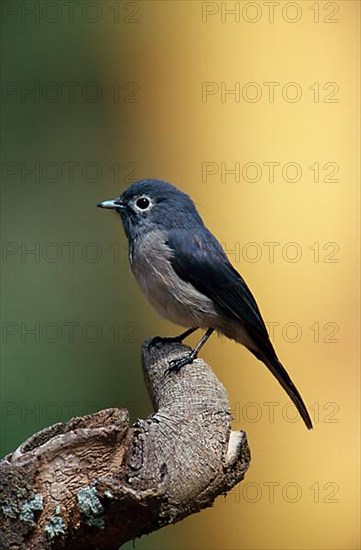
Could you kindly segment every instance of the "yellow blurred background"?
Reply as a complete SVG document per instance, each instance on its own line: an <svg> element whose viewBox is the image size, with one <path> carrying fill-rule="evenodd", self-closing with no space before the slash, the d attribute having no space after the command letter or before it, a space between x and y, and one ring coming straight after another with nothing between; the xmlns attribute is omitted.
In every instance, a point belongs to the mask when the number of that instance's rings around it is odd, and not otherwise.
<svg viewBox="0 0 361 550"><path fill-rule="evenodd" d="M360 5L357 1L321 2L216 2L150 1L128 2L83 2L72 14L62 1L57 12L34 7L35 15L23 7L40 3L10 2L4 19L3 151L2 196L3 251L2 360L2 453L10 452L27 437L44 426L108 406L127 406L135 417L148 415L151 409L142 378L139 345L148 336L176 334L179 328L157 317L128 271L125 239L118 219L94 208L97 201L118 195L131 181L146 177L166 179L192 195L208 227L217 235L256 296L279 355L307 402L315 427L307 432L282 390L263 366L241 346L213 337L202 352L228 390L236 429L246 430L253 459L245 481L208 510L135 542L138 549L241 549L348 550L360 548L359 469L360 412L359 341L359 56Z"/></svg>

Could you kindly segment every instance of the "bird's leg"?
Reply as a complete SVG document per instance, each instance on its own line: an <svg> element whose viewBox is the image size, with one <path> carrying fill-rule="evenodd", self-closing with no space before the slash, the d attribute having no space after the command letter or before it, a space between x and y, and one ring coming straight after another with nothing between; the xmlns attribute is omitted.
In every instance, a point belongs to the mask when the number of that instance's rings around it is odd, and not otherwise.
<svg viewBox="0 0 361 550"><path fill-rule="evenodd" d="M197 330L198 330L198 327L195 327L188 329L177 336L172 338L171 339L176 342L181 342Z"/></svg>
<svg viewBox="0 0 361 550"><path fill-rule="evenodd" d="M180 334L180 335L173 337L162 337L158 336L154 338L153 337L152 343L155 344L162 344L166 342L172 343L173 342L178 342L180 343L186 338L198 329L198 327L195 327L188 329Z"/></svg>
<svg viewBox="0 0 361 550"><path fill-rule="evenodd" d="M193 362L197 357L199 352L204 345L215 330L212 328L208 328L206 332L202 337L194 349L181 358L174 359L169 362L169 367L166 371L166 374L169 374L173 372L177 373L184 366ZM185 335L187 333L190 331L186 331Z"/></svg>

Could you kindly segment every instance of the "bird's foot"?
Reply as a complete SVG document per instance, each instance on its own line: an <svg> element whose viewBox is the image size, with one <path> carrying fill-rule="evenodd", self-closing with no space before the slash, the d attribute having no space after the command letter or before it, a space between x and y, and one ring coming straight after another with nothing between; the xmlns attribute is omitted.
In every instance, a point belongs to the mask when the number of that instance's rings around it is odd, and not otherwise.
<svg viewBox="0 0 361 550"><path fill-rule="evenodd" d="M172 337L163 337L157 336L153 338L151 343L154 345L161 345L167 343L171 344L172 343L182 343L184 339L197 330L196 328L190 328L180 334L180 335Z"/></svg>
<svg viewBox="0 0 361 550"><path fill-rule="evenodd" d="M172 337L165 337L157 336L151 339L151 345L158 346L160 346L167 343L171 343L174 342L175 339Z"/></svg>
<svg viewBox="0 0 361 550"><path fill-rule="evenodd" d="M166 375L171 375L169 374L175 373L177 374L185 365L190 364L197 358L197 354L193 349L192 351L183 356L169 361L169 366L167 370L165 372Z"/></svg>

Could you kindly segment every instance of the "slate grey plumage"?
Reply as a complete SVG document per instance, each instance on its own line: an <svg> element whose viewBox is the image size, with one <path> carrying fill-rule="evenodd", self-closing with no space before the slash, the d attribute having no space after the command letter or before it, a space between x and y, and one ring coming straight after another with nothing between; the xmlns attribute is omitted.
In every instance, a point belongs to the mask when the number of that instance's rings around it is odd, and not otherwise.
<svg viewBox="0 0 361 550"><path fill-rule="evenodd" d="M142 290L159 313L173 322L186 327L207 329L207 333L190 355L171 365L170 370L176 371L196 357L199 350L214 330L242 344L268 367L293 401L308 428L312 428L311 420L301 396L285 369L278 359L255 299L244 280L231 264L217 239L205 226L191 198L167 182L156 180L141 180L130 186L116 199L102 202L98 206L115 210L121 217L128 240L131 269Z"/></svg>

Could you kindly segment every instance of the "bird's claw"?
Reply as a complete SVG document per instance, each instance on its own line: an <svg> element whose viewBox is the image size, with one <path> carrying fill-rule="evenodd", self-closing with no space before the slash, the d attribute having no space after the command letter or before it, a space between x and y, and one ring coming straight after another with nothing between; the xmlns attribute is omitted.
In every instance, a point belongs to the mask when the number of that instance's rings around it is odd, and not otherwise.
<svg viewBox="0 0 361 550"><path fill-rule="evenodd" d="M169 361L169 366L167 370L165 371L165 375L169 375L173 373L178 373L185 365L190 364L194 361L195 357L193 352L190 352L185 355Z"/></svg>
<svg viewBox="0 0 361 550"><path fill-rule="evenodd" d="M183 335L181 333L181 335L173 337L165 337L157 336L153 338L151 342L153 346L159 347L157 346L161 347L162 345L176 343L182 343L183 339Z"/></svg>
<svg viewBox="0 0 361 550"><path fill-rule="evenodd" d="M160 347L168 342L171 343L172 339L172 338L157 336L153 338L152 337L151 344L152 345L156 347Z"/></svg>

